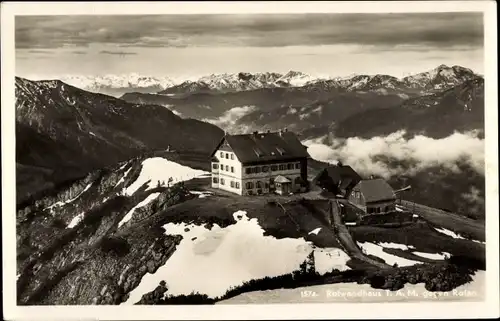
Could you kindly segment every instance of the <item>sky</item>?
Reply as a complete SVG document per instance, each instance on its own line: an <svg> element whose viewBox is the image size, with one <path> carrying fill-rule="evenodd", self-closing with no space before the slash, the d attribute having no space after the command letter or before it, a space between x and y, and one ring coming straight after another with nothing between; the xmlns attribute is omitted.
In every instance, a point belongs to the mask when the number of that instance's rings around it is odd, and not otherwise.
<svg viewBox="0 0 500 321"><path fill-rule="evenodd" d="M441 64L463 66L483 74L483 18L482 13L460 13L350 14L253 14L191 15L91 16L17 16L15 21L16 75L30 78L51 78L64 75L96 75L136 73L148 76L167 76L174 79L190 78L215 73L283 71L295 70L318 76L346 76L359 73L368 74L384 73L399 77L432 69Z"/></svg>

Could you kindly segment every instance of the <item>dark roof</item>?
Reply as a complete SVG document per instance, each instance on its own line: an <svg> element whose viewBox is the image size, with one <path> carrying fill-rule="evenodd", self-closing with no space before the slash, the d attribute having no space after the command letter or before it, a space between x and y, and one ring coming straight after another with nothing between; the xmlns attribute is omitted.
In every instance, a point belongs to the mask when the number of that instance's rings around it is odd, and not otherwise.
<svg viewBox="0 0 500 321"><path fill-rule="evenodd" d="M392 188L384 179L379 178L375 179L362 180L356 185L355 190L359 190L363 195L366 202L373 202L397 199Z"/></svg>
<svg viewBox="0 0 500 321"><path fill-rule="evenodd" d="M308 158L309 156L307 149L293 132L284 131L280 135L280 132L256 133L241 135L226 135L219 144L212 154L212 157L226 139L233 151L241 163L254 163L270 161L283 161L300 158Z"/></svg>
<svg viewBox="0 0 500 321"><path fill-rule="evenodd" d="M327 177L331 179L334 184L338 186L340 182L340 188L345 188L353 183L356 184L362 179L359 174L355 171L350 166L346 165L333 165L323 169L317 176L316 182L318 182L324 177L325 173Z"/></svg>

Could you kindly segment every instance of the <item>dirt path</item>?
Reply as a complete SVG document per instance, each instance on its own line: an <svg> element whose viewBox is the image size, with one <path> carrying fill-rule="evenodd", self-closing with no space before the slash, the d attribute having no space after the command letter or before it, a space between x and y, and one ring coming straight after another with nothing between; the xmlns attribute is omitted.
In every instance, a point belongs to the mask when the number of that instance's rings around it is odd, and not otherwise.
<svg viewBox="0 0 500 321"><path fill-rule="evenodd" d="M373 259L365 255L359 248L356 243L353 239L346 226L343 224L339 208L338 201L330 201L332 219L334 232L335 232L339 241L347 252L347 253L351 258L355 258L377 267L383 269L391 268L391 266ZM329 215L326 212L325 215Z"/></svg>

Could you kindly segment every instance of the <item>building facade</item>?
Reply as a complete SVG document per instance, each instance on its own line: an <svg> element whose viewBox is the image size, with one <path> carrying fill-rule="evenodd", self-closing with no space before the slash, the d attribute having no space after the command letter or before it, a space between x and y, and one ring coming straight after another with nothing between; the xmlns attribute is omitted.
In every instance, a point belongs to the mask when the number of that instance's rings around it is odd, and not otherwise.
<svg viewBox="0 0 500 321"><path fill-rule="evenodd" d="M212 187L241 195L258 195L272 193L285 194L301 192L307 190L307 160L308 156L306 148L302 145L295 134L287 131L280 132L254 133L246 135L226 135L221 141L212 155L211 165Z"/></svg>

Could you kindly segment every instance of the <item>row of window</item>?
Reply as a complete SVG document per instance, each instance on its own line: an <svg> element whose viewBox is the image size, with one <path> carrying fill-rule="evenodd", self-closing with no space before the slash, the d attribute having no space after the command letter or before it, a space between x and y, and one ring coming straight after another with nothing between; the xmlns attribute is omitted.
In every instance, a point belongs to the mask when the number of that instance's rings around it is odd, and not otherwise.
<svg viewBox="0 0 500 321"><path fill-rule="evenodd" d="M267 166L268 165L261 166L249 167L245 168L245 173L248 174L265 172L274 171L280 171L287 170L300 169L300 163L290 163L288 164L283 164Z"/></svg>
<svg viewBox="0 0 500 321"><path fill-rule="evenodd" d="M367 212L368 214L377 213L383 213L388 212L395 209L391 206L386 206L384 207L369 207L367 208Z"/></svg>
<svg viewBox="0 0 500 321"><path fill-rule="evenodd" d="M220 157L223 158L234 160L234 154L230 153L228 153L220 152Z"/></svg>
<svg viewBox="0 0 500 321"><path fill-rule="evenodd" d="M274 184L274 178L270 178L268 182L256 181L254 185L254 182L246 182L245 186L247 190L248 189L252 189L256 188L259 189L263 188L268 189L271 185L271 188ZM298 177L294 179L294 184L297 185L301 184L301 179L302 178Z"/></svg>
<svg viewBox="0 0 500 321"><path fill-rule="evenodd" d="M225 185L225 183L226 183L224 178L220 178L220 181L217 177L213 177L213 183L216 184ZM240 182L230 181L230 187L233 188L239 189L240 187Z"/></svg>
<svg viewBox="0 0 500 321"><path fill-rule="evenodd" d="M223 172L224 170L229 172L234 173L234 168L233 166L223 165L221 163L220 168ZM219 168L219 164L215 163L213 163L212 166L213 169L217 169Z"/></svg>

